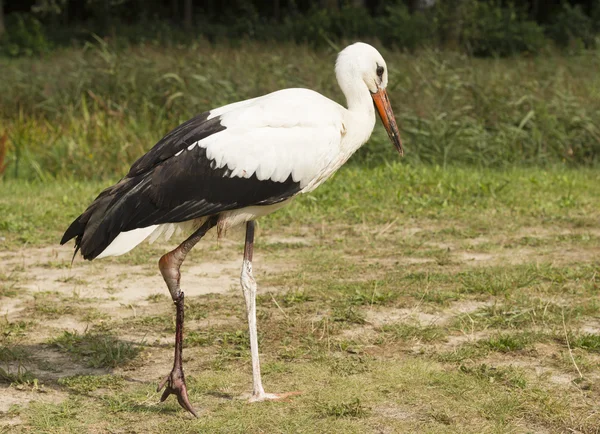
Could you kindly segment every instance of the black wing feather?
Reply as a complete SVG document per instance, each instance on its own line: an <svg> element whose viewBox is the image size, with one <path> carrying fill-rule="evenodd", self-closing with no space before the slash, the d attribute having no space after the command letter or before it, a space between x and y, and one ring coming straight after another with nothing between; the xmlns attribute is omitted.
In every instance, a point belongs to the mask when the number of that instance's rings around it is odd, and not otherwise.
<svg viewBox="0 0 600 434"><path fill-rule="evenodd" d="M258 180L255 174L248 178L230 177L229 167L215 168L215 162L207 158L205 149L198 145L187 151L188 146L224 129L218 117L208 120L208 113L203 113L176 128L155 145L149 152L135 162L125 178L102 192L83 214L72 223L63 236L61 245L76 237L76 248L80 249L85 259L94 259L122 232L158 224L181 222L253 205L268 205L280 202L300 192L300 185L292 179L291 175L283 182L268 180ZM179 157L174 155L183 150Z"/></svg>
<svg viewBox="0 0 600 434"><path fill-rule="evenodd" d="M127 177L133 177L149 170L178 153L197 141L201 140L211 135L226 129L220 122L220 117L215 117L209 120L210 112L204 112L185 122L177 127L162 138L151 150L136 161L131 167Z"/></svg>

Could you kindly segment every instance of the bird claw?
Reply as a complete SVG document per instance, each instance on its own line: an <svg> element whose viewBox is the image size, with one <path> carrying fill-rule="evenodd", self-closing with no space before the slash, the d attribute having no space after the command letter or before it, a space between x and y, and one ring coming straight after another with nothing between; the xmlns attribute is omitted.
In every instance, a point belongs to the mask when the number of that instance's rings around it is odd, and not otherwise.
<svg viewBox="0 0 600 434"><path fill-rule="evenodd" d="M165 387L165 389L160 398L160 402L164 402L170 394L176 395L179 405L196 417L198 417L189 400L187 392L187 388L182 369L174 368L157 387L157 393Z"/></svg>

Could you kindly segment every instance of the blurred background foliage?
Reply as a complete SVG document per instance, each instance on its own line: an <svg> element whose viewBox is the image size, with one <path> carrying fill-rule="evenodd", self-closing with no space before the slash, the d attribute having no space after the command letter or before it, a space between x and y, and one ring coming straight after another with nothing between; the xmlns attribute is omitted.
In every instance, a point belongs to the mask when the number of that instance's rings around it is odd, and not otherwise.
<svg viewBox="0 0 600 434"><path fill-rule="evenodd" d="M332 69L338 51L358 38L377 45L386 59L390 70L389 92L406 146L405 164L461 165L487 167L566 165L596 167L600 158L600 50L596 45L599 13L598 3L547 1L512 2L463 0L395 2L373 1L232 1L51 0L19 2L4 0L5 17L0 72L0 177L42 181L60 178L114 179L125 174L130 164L170 130L198 112L288 87L312 88L343 104L344 100ZM377 127L371 139L350 162L367 166L387 164L398 159L382 128Z"/></svg>
<svg viewBox="0 0 600 434"><path fill-rule="evenodd" d="M425 47L451 49L477 56L505 56L517 53L541 53L551 45L572 51L595 47L600 27L600 0L311 0L21 0L0 0L0 9L4 18L0 18L0 48L5 55L18 56L47 52L52 46L79 45L91 40L93 35L135 43L151 41L162 43L187 43L202 37L212 42L241 40L288 41L319 46L350 39L378 39L388 47L412 50Z"/></svg>

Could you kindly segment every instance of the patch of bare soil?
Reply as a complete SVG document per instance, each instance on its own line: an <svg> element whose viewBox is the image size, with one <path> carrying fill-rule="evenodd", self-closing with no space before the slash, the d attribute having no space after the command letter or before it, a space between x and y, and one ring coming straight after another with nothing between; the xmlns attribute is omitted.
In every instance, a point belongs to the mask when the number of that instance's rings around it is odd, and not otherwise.
<svg viewBox="0 0 600 434"><path fill-rule="evenodd" d="M384 325L407 322L412 324L416 323L422 325L431 325L438 324L445 319L441 314L436 313L432 314L421 311L418 307L414 308L373 309L366 312L366 321L377 327Z"/></svg>
<svg viewBox="0 0 600 434"><path fill-rule="evenodd" d="M38 388L15 386L0 385L0 417L3 413L7 413L13 405L18 405L27 404L33 402L60 403L67 397L67 393L58 390L47 388ZM21 422L18 418L0 418L0 427L15 425Z"/></svg>
<svg viewBox="0 0 600 434"><path fill-rule="evenodd" d="M62 314L31 317L35 313L35 303L44 303L49 293L54 303L60 306L63 299L67 305L77 305L84 314L87 307L93 308L111 320L164 313L172 306L164 301L171 298L157 267L158 255L151 255L150 263L139 264L127 256L106 261L100 260L89 262L77 257L71 267L72 247L60 247L26 248L0 257L0 275L8 276L9 283L18 293L13 297L0 297L0 315L7 321L27 321L31 319L41 320L33 331L27 333L27 344L21 347L29 357L24 367L42 382L74 375L97 375L109 372L134 375L134 381L157 382L172 366L173 338L169 332L147 337L121 334L120 338L136 343L144 340L150 344L141 356L144 362L113 370L85 368L66 355L43 343L65 330L83 333L90 326L81 315ZM239 291L239 276L242 258L242 243L226 239L221 242L221 248L214 252L214 241L198 246L182 267L182 286L188 300L196 296L212 293L221 294ZM34 401L61 402L67 393L50 389L15 388L2 385L0 391L0 426L19 423L19 418L11 418L6 413L12 405L22 405ZM257 248L254 263L255 274L260 283L261 274L293 269L296 265L288 260L284 264L278 258L266 260ZM229 320L209 316L208 318L188 321L188 330L203 329ZM301 238L269 238L265 243L309 243ZM207 349L200 348L188 348L185 354L186 359ZM3 368L15 373L19 367L9 364ZM159 304L151 298L155 295L165 296ZM274 290L259 285L259 292ZM240 293L240 304L244 303ZM165 246L164 253L170 249Z"/></svg>
<svg viewBox="0 0 600 434"><path fill-rule="evenodd" d="M148 306L148 297L154 294L169 294L156 265L158 258L152 258L152 264L136 265L129 264L126 256L123 263L98 260L90 262L76 258L71 268L72 250L66 246L63 248L52 247L23 249L16 254L4 255L0 260L0 273L8 275L12 272L18 280L16 286L21 293L17 298L4 298L0 304L0 313L10 319L17 315L33 300L36 293L50 292L67 297L75 296L82 299L95 299L94 308L108 313L112 316L127 317L135 314L130 306ZM201 261L188 259L182 267L182 287L188 298L211 293L226 293L239 288L239 275L241 267L241 251L225 245L227 259L214 258L208 250L203 249ZM277 270L284 266L288 269L293 268L295 264L266 261L258 250L254 262L256 275ZM66 325L76 329L82 326L74 323L62 324L58 320L56 326ZM220 251L219 256L224 256Z"/></svg>
<svg viewBox="0 0 600 434"><path fill-rule="evenodd" d="M448 307L432 312L424 312L420 304L416 304L410 308L380 308L367 310L366 319L368 323L376 327L388 324L399 323L403 323L417 324L423 326L435 325L442 326L447 324L452 318L461 313L465 313L474 312L490 304L490 301L462 300L453 303Z"/></svg>
<svg viewBox="0 0 600 434"><path fill-rule="evenodd" d="M577 379L577 373L571 374L551 368L552 360L559 358L559 350L550 345L544 344L537 344L533 350L519 352L509 354L493 353L480 362L490 366L516 368L528 373L533 376L560 386L568 386L573 385L573 380Z"/></svg>
<svg viewBox="0 0 600 434"><path fill-rule="evenodd" d="M519 228L516 235L522 237L528 236L543 237L550 237L558 235L586 234L590 234L596 236L600 236L600 228L589 228L576 229L570 228L558 228L553 227L551 228L543 226L526 226Z"/></svg>

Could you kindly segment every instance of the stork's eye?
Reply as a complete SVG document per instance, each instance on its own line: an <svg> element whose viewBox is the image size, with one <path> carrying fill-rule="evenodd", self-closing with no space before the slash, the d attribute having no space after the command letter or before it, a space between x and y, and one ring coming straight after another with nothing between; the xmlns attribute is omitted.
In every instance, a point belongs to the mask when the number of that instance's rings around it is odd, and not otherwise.
<svg viewBox="0 0 600 434"><path fill-rule="evenodd" d="M379 77L381 78L383 75L384 71L384 67L380 66L377 66L376 72Z"/></svg>

